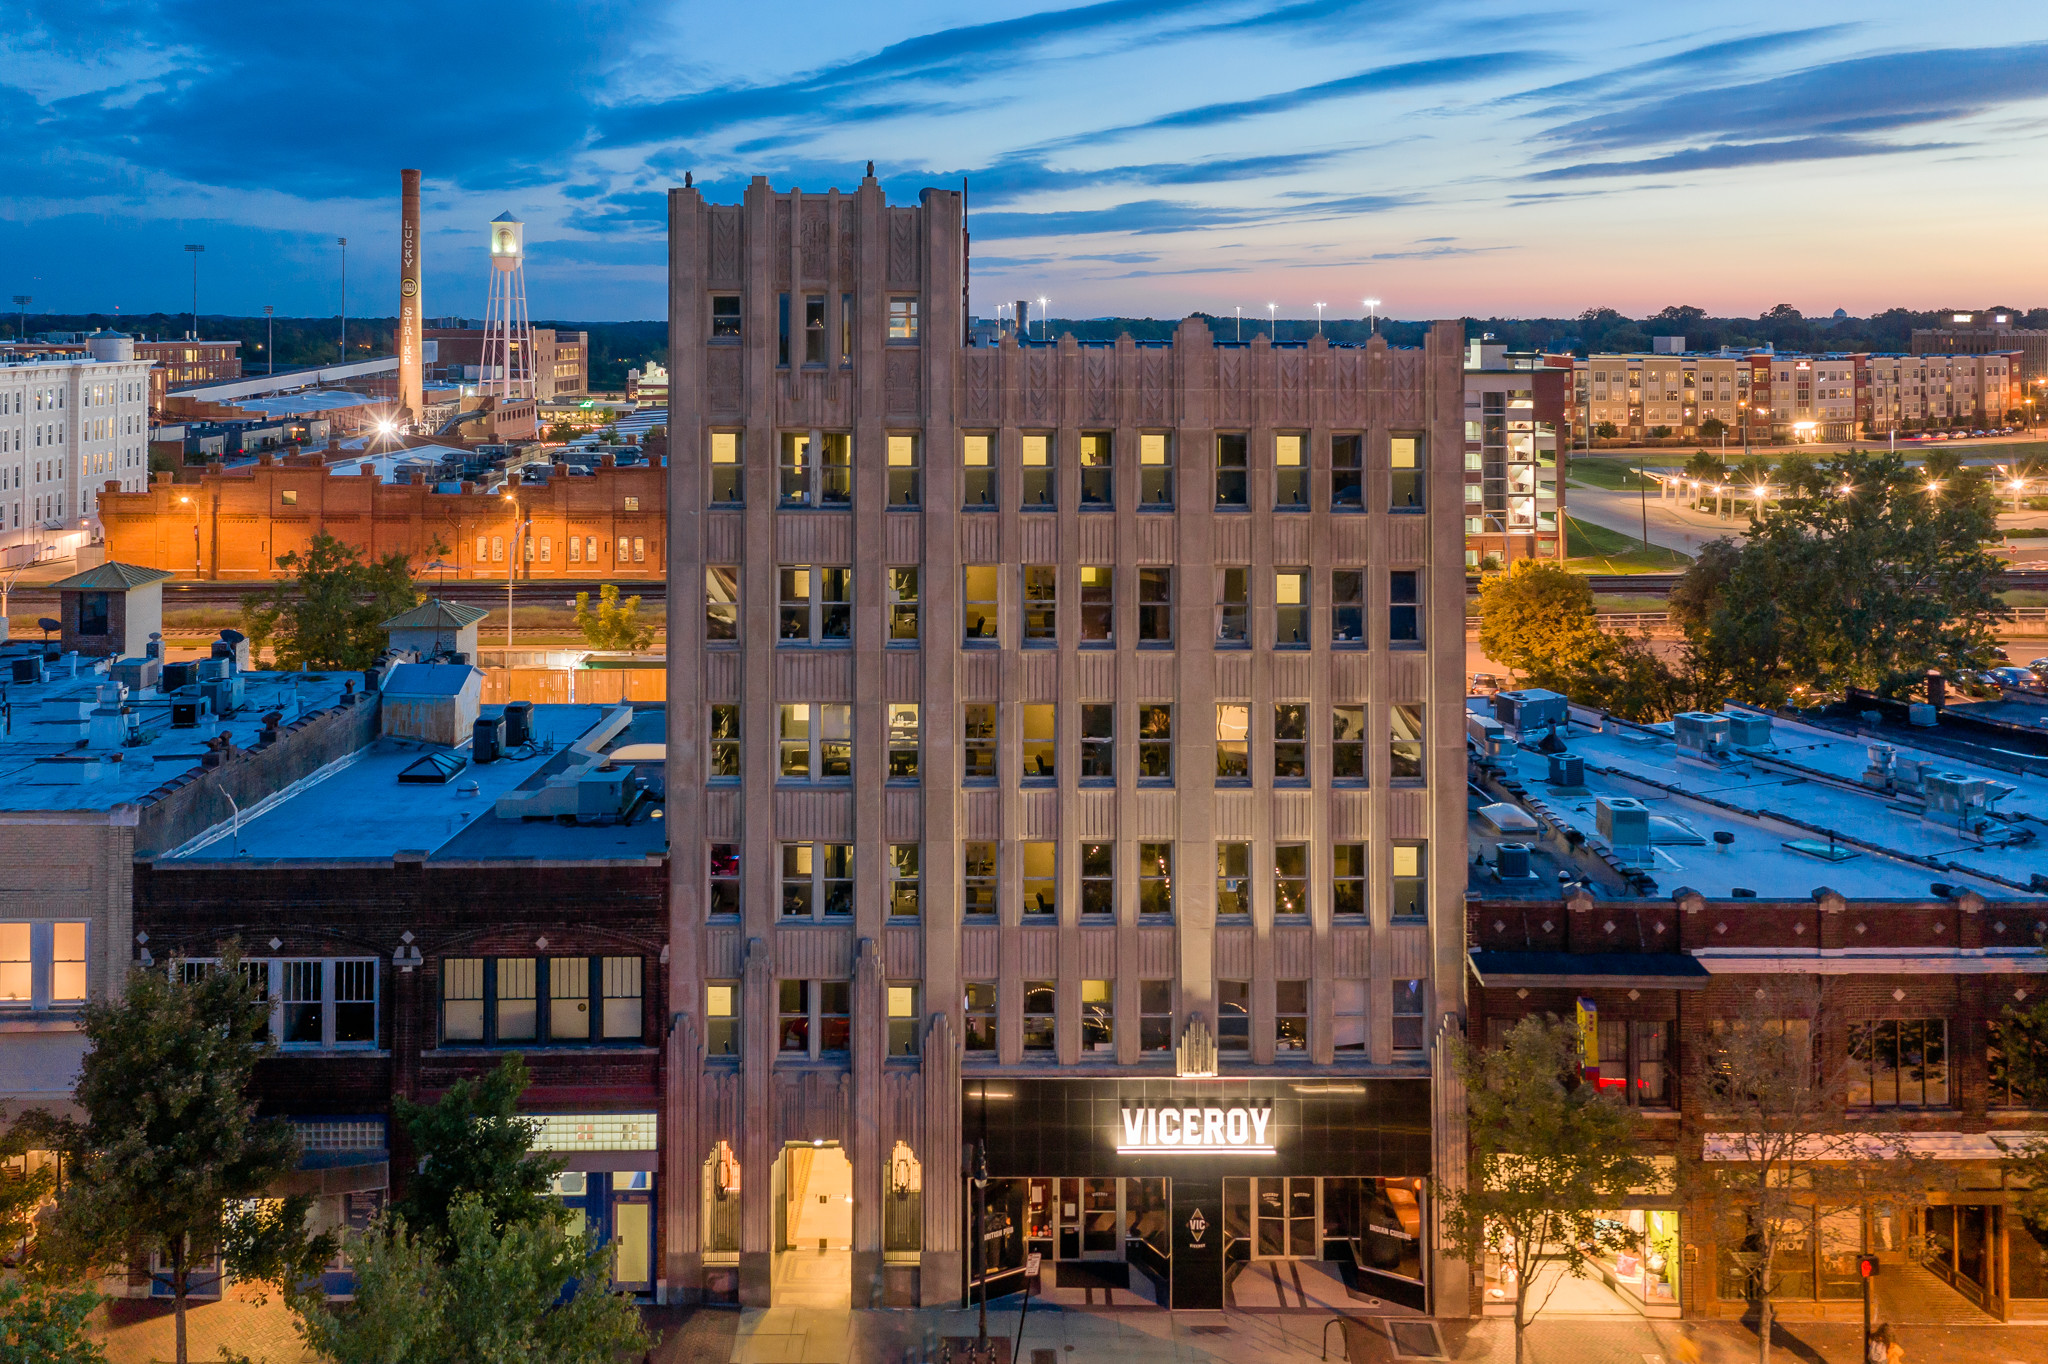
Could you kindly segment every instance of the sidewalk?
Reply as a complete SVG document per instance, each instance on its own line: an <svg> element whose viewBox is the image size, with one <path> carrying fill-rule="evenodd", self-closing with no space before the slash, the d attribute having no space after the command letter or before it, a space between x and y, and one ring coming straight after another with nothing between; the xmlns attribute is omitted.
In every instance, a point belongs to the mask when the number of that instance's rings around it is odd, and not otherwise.
<svg viewBox="0 0 2048 1364"><path fill-rule="evenodd" d="M1288 1364L1321 1359L1326 1330L1339 1316L1329 1312L1193 1312L1031 1305L1015 1357L1008 1348L1018 1335L1019 1315L1013 1301L992 1304L987 1326L1000 1364ZM948 1341L956 1364L965 1364L963 1344L976 1336L977 1313L957 1310L855 1312L796 1308L750 1309L671 1307L645 1310L649 1333L657 1338L649 1364L937 1364ZM1680 1323L1629 1317L1541 1317L1526 1331L1526 1364L1673 1364ZM194 1307L188 1314L189 1358L216 1364L224 1347L254 1364L318 1364L300 1343L289 1313L274 1299L262 1305L231 1295L229 1301ZM2041 1364L2048 1359L2048 1326L1903 1327L1898 1333L1910 1364ZM100 1311L109 1364L152 1364L173 1358L169 1305L118 1300ZM1860 1328L1850 1324L1781 1324L1774 1333L1773 1364L1859 1364ZM1510 1323L1499 1319L1437 1322L1445 1358L1465 1364L1514 1364L1514 1339ZM1398 1364L1376 1319L1355 1316L1327 1333L1331 1358L1359 1364ZM1752 1329L1740 1323L1696 1322L1706 1364L1752 1364L1758 1346Z"/></svg>

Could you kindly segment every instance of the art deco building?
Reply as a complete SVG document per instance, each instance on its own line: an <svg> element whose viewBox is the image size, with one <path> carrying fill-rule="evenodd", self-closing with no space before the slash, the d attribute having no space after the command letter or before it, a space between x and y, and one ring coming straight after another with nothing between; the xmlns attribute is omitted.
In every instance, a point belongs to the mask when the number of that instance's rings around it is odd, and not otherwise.
<svg viewBox="0 0 2048 1364"><path fill-rule="evenodd" d="M663 1241L669 1289L758 1303L843 1290L854 1305L959 1301L972 1269L973 1165L985 1151L988 1265L995 1293L1013 1291L1036 1255L1039 1291L1212 1307L1254 1292L1363 1292L1462 1316L1468 1275L1438 1255L1426 1176L1458 1177L1463 1135L1440 1041L1461 1019L1465 822L1462 328L1439 323L1421 349L1221 343L1191 320L1168 342L965 344L966 240L961 196L927 189L915 206L890 206L872 176L850 194L779 192L757 178L737 205L671 191L670 820L673 878L670 1150L700 1178L666 1182ZM1292 1258L1302 1280L1246 1266Z"/></svg>

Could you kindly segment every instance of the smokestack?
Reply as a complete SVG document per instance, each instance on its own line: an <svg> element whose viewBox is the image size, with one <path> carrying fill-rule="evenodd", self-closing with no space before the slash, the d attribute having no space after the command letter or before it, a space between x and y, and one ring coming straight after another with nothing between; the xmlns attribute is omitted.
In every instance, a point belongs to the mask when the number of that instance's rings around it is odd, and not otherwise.
<svg viewBox="0 0 2048 1364"><path fill-rule="evenodd" d="M401 230L401 269L398 341L399 363L399 401L401 422L417 422L423 419L423 359L420 242L420 172L416 169L401 170L402 219Z"/></svg>

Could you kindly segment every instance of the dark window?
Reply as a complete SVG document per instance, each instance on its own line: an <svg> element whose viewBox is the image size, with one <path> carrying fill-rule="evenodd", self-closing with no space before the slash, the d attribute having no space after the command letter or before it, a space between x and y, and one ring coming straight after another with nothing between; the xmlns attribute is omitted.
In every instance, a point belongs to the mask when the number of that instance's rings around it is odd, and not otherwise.
<svg viewBox="0 0 2048 1364"><path fill-rule="evenodd" d="M1858 1021L1848 1025L1849 1075L1846 1101L1851 1108L1924 1107L1947 1107L1949 1103L1947 1052L1947 1021L1941 1018Z"/></svg>
<svg viewBox="0 0 2048 1364"><path fill-rule="evenodd" d="M1332 706L1332 781L1345 784L1361 783L1366 779L1364 706Z"/></svg>
<svg viewBox="0 0 2048 1364"><path fill-rule="evenodd" d="M1366 847L1365 843L1340 843L1333 846L1333 889L1332 912L1336 915L1364 916L1367 907Z"/></svg>
<svg viewBox="0 0 2048 1364"><path fill-rule="evenodd" d="M1305 843L1276 844L1274 851L1273 907L1275 914L1304 915L1308 913L1308 847Z"/></svg>
<svg viewBox="0 0 2048 1364"><path fill-rule="evenodd" d="M713 915L738 915L741 909L742 882L740 876L741 863L740 844L714 843L709 847L709 887L708 912Z"/></svg>
<svg viewBox="0 0 2048 1364"><path fill-rule="evenodd" d="M1219 980L1217 984L1217 1048L1223 1052L1245 1052L1249 1050L1251 999L1249 981Z"/></svg>
<svg viewBox="0 0 2048 1364"><path fill-rule="evenodd" d="M1172 569L1168 567L1148 567L1139 569L1139 605L1138 638L1141 643L1172 643Z"/></svg>
<svg viewBox="0 0 2048 1364"><path fill-rule="evenodd" d="M1217 438L1216 505L1220 508L1244 508L1247 504L1247 437L1243 434L1219 434Z"/></svg>
<svg viewBox="0 0 2048 1364"><path fill-rule="evenodd" d="M1109 566L1084 566L1079 569L1081 584L1081 643L1086 644L1109 644L1113 642L1114 570Z"/></svg>
<svg viewBox="0 0 2048 1364"><path fill-rule="evenodd" d="M804 358L806 364L822 365L826 360L826 299L819 295L809 295L804 298Z"/></svg>
<svg viewBox="0 0 2048 1364"><path fill-rule="evenodd" d="M1246 648L1248 641L1248 570L1241 567L1224 567L1216 569L1217 591L1216 643L1218 647Z"/></svg>
<svg viewBox="0 0 2048 1364"><path fill-rule="evenodd" d="M1056 643L1057 593L1057 568L1053 566L1026 566L1023 571L1024 597L1024 641L1026 645Z"/></svg>
<svg viewBox="0 0 2048 1364"><path fill-rule="evenodd" d="M1274 1050L1280 1055L1304 1053L1307 1048L1309 982L1302 980L1275 981Z"/></svg>
<svg viewBox="0 0 2048 1364"><path fill-rule="evenodd" d="M1423 642L1421 610L1420 571L1413 569L1394 569L1389 575L1388 639L1393 644L1419 644Z"/></svg>
<svg viewBox="0 0 2048 1364"><path fill-rule="evenodd" d="M1362 435L1334 435L1331 442L1332 460L1332 480L1331 503L1333 510L1362 510Z"/></svg>
<svg viewBox="0 0 2048 1364"><path fill-rule="evenodd" d="M1277 783L1299 783L1307 780L1306 744L1308 707L1307 703L1277 703L1274 708L1273 780Z"/></svg>
<svg viewBox="0 0 2048 1364"><path fill-rule="evenodd" d="M1114 843L1083 843L1081 847L1081 913L1108 915L1114 913Z"/></svg>
<svg viewBox="0 0 2048 1364"><path fill-rule="evenodd" d="M714 781L738 780L741 776L740 720L741 707L735 704L713 704L709 711L709 778Z"/></svg>
<svg viewBox="0 0 2048 1364"><path fill-rule="evenodd" d="M1167 980L1145 980L1140 982L1140 1052L1166 1052L1172 1049L1173 1001L1173 981Z"/></svg>
<svg viewBox="0 0 2048 1364"><path fill-rule="evenodd" d="M79 594L77 601L77 624L75 633L80 636L106 636L109 632L109 594L102 592L85 592Z"/></svg>
<svg viewBox="0 0 2048 1364"><path fill-rule="evenodd" d="M1088 703L1080 706L1080 775L1083 780L1112 780L1114 776L1114 705L1109 703Z"/></svg>
<svg viewBox="0 0 2048 1364"><path fill-rule="evenodd" d="M1397 979L1392 982L1392 1017L1393 1049L1397 1052L1421 1052L1425 1044L1426 1006L1426 983L1419 979Z"/></svg>
<svg viewBox="0 0 2048 1364"><path fill-rule="evenodd" d="M968 982L964 983L965 1050L969 1052L994 1052L996 1048L997 1002L997 983L991 982Z"/></svg>
<svg viewBox="0 0 2048 1364"><path fill-rule="evenodd" d="M742 334L741 298L737 295L721 294L711 297L711 335L713 339L738 339Z"/></svg>
<svg viewBox="0 0 2048 1364"><path fill-rule="evenodd" d="M1339 569L1332 572L1332 605L1331 636L1333 645L1358 646L1364 643L1364 571L1355 569Z"/></svg>
<svg viewBox="0 0 2048 1364"><path fill-rule="evenodd" d="M786 367L790 364L790 297L786 292L778 295L778 365Z"/></svg>

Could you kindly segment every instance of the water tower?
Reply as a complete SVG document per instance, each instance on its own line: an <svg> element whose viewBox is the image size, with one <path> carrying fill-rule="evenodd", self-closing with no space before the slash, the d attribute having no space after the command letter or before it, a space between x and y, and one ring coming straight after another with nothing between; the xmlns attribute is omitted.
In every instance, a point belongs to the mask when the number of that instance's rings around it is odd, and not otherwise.
<svg viewBox="0 0 2048 1364"><path fill-rule="evenodd" d="M523 278L523 224L506 212L489 223L489 249L492 268L485 317L485 333L481 358L480 395L497 397L504 403L535 398L534 351Z"/></svg>

